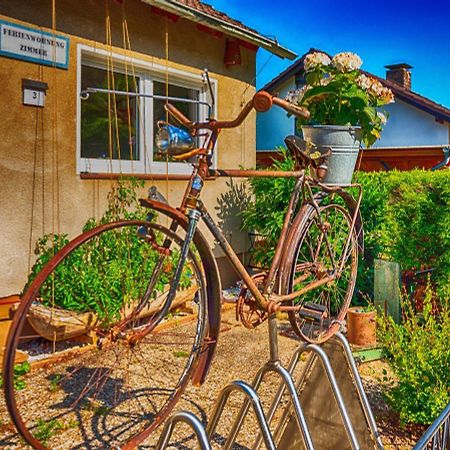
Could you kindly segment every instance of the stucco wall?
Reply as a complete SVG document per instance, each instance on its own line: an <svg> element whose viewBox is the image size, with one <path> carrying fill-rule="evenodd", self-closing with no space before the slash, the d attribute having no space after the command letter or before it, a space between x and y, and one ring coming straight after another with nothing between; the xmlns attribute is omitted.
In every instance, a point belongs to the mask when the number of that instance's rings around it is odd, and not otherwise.
<svg viewBox="0 0 450 450"><path fill-rule="evenodd" d="M394 104L387 105L384 108L390 115L387 123L383 131L381 139L374 144L374 147L391 147L414 146L424 146L443 145L449 143L449 123L437 123L434 116L418 109L400 100L396 100Z"/></svg>
<svg viewBox="0 0 450 450"><path fill-rule="evenodd" d="M266 113L257 113L257 150L272 150L283 144L284 146L284 138L289 135L295 134L295 120L294 116L288 117L285 111L278 107L274 107ZM289 91L295 89L295 83L294 76L277 90L278 94L283 99Z"/></svg>
<svg viewBox="0 0 450 450"><path fill-rule="evenodd" d="M2 201L0 220L1 233L0 248L0 296L18 293L23 286L30 266L34 260L33 250L36 239L44 233L61 231L73 236L79 233L82 225L91 216L100 217L112 181L96 180L82 180L76 173L76 103L78 94L76 89L77 43L102 47L105 40L105 4L96 0L59 0L57 4L57 33L70 37L69 70L55 69L0 56L0 79L2 83L0 134L0 197ZM126 15L134 57L164 65L166 26L169 36L169 66L198 73L206 66L218 83L218 118L230 118L237 115L243 102L252 96L255 91L252 81L255 73L255 53L242 49L242 65L226 69L223 64L225 38L218 39L197 30L194 24L181 19L176 23L169 22L152 13L150 8L137 0L127 2ZM237 130L223 132L219 140L218 153L218 166L222 168L237 168L241 165L250 167L255 165L255 113ZM202 198L212 214L222 223L236 250L243 253L248 247L245 234L238 231L239 219L230 215L234 212L228 179L207 182ZM0 19L32 26L51 27L51 2L34 0L22 2L19 9L15 0L1 0L0 5ZM45 108L36 108L22 105L21 82L23 78L45 81L49 86ZM171 202L177 205L183 193L186 181L147 181L146 188L155 183ZM110 1L114 51L119 53L122 46L122 5Z"/></svg>

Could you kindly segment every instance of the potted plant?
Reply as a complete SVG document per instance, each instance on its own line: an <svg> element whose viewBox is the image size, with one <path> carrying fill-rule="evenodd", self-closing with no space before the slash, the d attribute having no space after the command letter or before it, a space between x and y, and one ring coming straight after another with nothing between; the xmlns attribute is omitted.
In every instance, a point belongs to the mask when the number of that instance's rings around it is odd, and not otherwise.
<svg viewBox="0 0 450 450"><path fill-rule="evenodd" d="M379 81L360 72L362 61L358 55L348 52L338 53L332 58L323 53L315 52L307 55L304 60L305 77L306 83L301 89L289 93L288 100L308 109L311 113L309 121L299 120L304 139L313 143L323 153L331 148L332 154L328 162L328 172L324 180L327 184L347 184L351 181L361 142L368 148L381 136L382 129L387 119L386 114L378 110L378 108L394 101L393 93Z"/></svg>

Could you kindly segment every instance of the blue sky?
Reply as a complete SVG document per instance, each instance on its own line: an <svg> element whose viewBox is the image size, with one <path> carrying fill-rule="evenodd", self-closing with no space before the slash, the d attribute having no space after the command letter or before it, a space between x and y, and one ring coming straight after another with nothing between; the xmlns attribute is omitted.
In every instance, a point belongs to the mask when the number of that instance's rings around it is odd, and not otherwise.
<svg viewBox="0 0 450 450"><path fill-rule="evenodd" d="M412 73L412 90L450 108L450 0L407 1L401 0L356 1L352 0L277 0L205 0L216 8L254 28L264 35L276 36L281 44L301 55L312 47L322 49L331 54L343 51L352 51L358 53L364 61L362 68L379 76L385 77L384 65L405 62L413 66ZM293 62L273 56L258 77L256 86L261 87ZM271 55L267 51L258 50L258 72Z"/></svg>

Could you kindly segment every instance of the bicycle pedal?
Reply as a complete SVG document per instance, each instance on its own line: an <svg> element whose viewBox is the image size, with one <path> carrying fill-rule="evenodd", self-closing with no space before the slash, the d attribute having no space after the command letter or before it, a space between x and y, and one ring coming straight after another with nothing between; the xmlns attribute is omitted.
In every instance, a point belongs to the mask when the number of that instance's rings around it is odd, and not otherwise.
<svg viewBox="0 0 450 450"><path fill-rule="evenodd" d="M313 321L322 322L328 317L326 305L323 305L306 302L301 308L298 313L301 318L305 320Z"/></svg>

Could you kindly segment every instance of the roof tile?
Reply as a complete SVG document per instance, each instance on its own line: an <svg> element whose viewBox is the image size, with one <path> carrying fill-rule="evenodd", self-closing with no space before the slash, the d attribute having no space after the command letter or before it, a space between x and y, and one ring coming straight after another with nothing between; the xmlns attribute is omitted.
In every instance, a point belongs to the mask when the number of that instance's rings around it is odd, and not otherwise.
<svg viewBox="0 0 450 450"><path fill-rule="evenodd" d="M199 0L177 0L177 2L184 5L196 10L212 16L223 21L228 23L242 28L255 33L259 34L257 31L245 25L241 22L237 20L232 18L226 14L220 11L216 10L213 6L203 2Z"/></svg>

